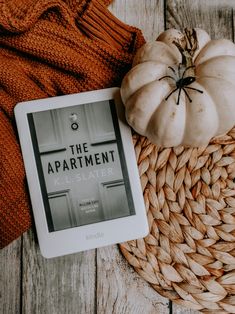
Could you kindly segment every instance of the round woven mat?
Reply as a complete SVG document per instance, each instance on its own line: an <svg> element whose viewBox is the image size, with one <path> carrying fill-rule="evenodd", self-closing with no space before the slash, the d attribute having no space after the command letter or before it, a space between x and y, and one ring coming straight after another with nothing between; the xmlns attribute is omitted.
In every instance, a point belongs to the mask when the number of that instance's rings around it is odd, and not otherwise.
<svg viewBox="0 0 235 314"><path fill-rule="evenodd" d="M207 147L193 148L186 148L182 147L161 149L150 143L146 138L137 135L133 136L150 230L150 234L144 238L120 244L120 248L127 261L133 266L137 273L150 283L157 292L178 304L207 313L235 313L235 170L235 126L227 135L213 139Z"/></svg>

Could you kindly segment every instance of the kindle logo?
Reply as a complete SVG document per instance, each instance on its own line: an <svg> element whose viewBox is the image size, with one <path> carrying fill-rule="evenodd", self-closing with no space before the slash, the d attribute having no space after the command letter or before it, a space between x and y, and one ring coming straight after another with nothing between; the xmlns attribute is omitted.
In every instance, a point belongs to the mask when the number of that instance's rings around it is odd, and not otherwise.
<svg viewBox="0 0 235 314"><path fill-rule="evenodd" d="M104 233L100 232L95 233L97 234L91 234L86 236L86 240L90 240L102 238L104 237Z"/></svg>

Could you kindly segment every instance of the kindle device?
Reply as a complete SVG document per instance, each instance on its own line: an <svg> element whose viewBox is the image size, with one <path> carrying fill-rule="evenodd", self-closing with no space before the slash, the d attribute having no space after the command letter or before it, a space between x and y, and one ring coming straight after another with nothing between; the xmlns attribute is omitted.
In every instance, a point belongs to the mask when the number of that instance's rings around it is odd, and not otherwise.
<svg viewBox="0 0 235 314"><path fill-rule="evenodd" d="M34 216L39 243L42 255L48 258L100 247L146 236L148 232L148 224L130 128L125 122L123 106L121 102L118 88L106 89L19 103L15 108L15 114Z"/></svg>

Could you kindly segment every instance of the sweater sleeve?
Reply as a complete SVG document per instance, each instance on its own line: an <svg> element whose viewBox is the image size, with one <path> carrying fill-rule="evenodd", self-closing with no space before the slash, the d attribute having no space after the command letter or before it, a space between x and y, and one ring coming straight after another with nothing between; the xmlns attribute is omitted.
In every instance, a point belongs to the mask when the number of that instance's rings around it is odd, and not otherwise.
<svg viewBox="0 0 235 314"><path fill-rule="evenodd" d="M99 40L105 42L114 48L118 50L124 50L130 53L136 52L134 51L144 44L145 40L142 33L138 28L128 25L121 21L112 14L105 5L106 4L112 1L97 0L93 0L88 2L84 10L80 15L77 22L82 31L90 38Z"/></svg>
<svg viewBox="0 0 235 314"><path fill-rule="evenodd" d="M127 25L118 19L109 11L107 7L113 0L4 0L0 2L0 35L7 32L16 33L14 34L25 32L33 28L39 19L46 18L52 18L58 20L60 24L69 25L69 27L78 28L90 38L105 42L118 50L122 49L128 52L132 53L144 43L144 39L140 30L134 27ZM54 16L49 16L54 11Z"/></svg>
<svg viewBox="0 0 235 314"><path fill-rule="evenodd" d="M39 18L41 18L47 12L52 10L56 12L60 17L70 24L73 24L73 20L84 11L85 8L89 6L89 3L94 0L2 0L0 3L0 34L7 31L13 33L17 33L24 32L32 28ZM104 7L109 5L113 0L100 0Z"/></svg>

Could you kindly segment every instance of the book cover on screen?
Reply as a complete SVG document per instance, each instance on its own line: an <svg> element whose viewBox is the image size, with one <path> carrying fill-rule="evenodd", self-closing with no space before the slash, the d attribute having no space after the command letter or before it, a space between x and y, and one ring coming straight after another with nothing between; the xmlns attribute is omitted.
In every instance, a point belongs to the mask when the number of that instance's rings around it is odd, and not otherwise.
<svg viewBox="0 0 235 314"><path fill-rule="evenodd" d="M133 215L135 212L123 146L114 101L108 100L104 101L31 113L27 115L39 179L47 222L49 232L57 231Z"/></svg>

